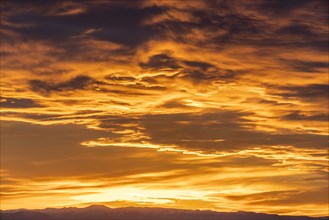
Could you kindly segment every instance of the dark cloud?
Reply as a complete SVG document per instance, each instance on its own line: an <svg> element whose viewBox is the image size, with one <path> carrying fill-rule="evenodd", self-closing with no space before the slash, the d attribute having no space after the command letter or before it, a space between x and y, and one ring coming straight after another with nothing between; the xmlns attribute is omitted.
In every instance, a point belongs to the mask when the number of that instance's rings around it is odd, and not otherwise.
<svg viewBox="0 0 329 220"><path fill-rule="evenodd" d="M181 72L180 71L179 77L182 77L187 79L191 79L196 82L200 82L202 80L208 79L211 77L204 72L197 70L185 70Z"/></svg>
<svg viewBox="0 0 329 220"><path fill-rule="evenodd" d="M209 33L208 42L212 47L216 46L218 49L227 48L238 44L239 45L251 46L259 48L263 51L272 48L300 49L301 48L309 49L309 48L320 51L327 52L328 44L327 31L322 27L327 25L327 19L323 18L327 15L328 4L324 1L311 1L305 0L279 1L257 1L241 3L233 0L230 4L225 1L218 1L210 6L213 8L218 8L218 10L225 10L225 15L220 15L209 10L208 13L202 10L194 12L194 16L200 21L192 25L204 32ZM292 12L296 9L303 9L308 6L313 13L308 15L307 20ZM285 13L286 23L281 25L279 21L275 23L271 22L274 16L281 16ZM307 23L307 21L313 21L317 20L321 21L317 23ZM253 12L253 15L246 15L245 11ZM208 46L203 42L197 42L201 46ZM185 29L189 32L190 27ZM239 9L237 11L237 5L239 5Z"/></svg>
<svg viewBox="0 0 329 220"><path fill-rule="evenodd" d="M126 81L130 82L135 81L135 78L130 76L121 76L109 75L105 77L105 79L113 81Z"/></svg>
<svg viewBox="0 0 329 220"><path fill-rule="evenodd" d="M235 42L241 45L247 45L255 47L259 47L263 49L264 50L268 50L276 48L280 48L285 50L304 49L310 49L316 51L323 52L327 52L328 50L329 41L326 39L312 38L314 39L288 39L280 35L274 36L276 35L270 35L261 39L248 39L247 38L245 42L238 41L240 42ZM325 34L327 33L322 33Z"/></svg>
<svg viewBox="0 0 329 220"><path fill-rule="evenodd" d="M285 65L287 65L288 69L290 69L294 71L309 73L320 73L327 72L329 65L329 63L327 62L315 61L297 60L279 60Z"/></svg>
<svg viewBox="0 0 329 220"><path fill-rule="evenodd" d="M297 99L301 99L309 101L316 101L319 99L327 100L329 91L329 85L325 84L309 84L311 85L299 86L283 86L279 87L280 91L273 94L284 96L282 97Z"/></svg>
<svg viewBox="0 0 329 220"><path fill-rule="evenodd" d="M204 71L207 71L212 68L216 68L217 67L209 63L205 62L189 61L183 61L184 64L188 66L193 68L197 68Z"/></svg>
<svg viewBox="0 0 329 220"><path fill-rule="evenodd" d="M313 32L309 26L303 24L295 23L294 23L287 26L283 27L276 31L277 34L283 34L294 35L307 37L309 38L317 36L315 35L317 34Z"/></svg>
<svg viewBox="0 0 329 220"><path fill-rule="evenodd" d="M12 13L5 17L11 23L26 24L16 26L5 23L2 28L14 31L25 39L40 40L53 43L64 51L58 53L54 52L55 57L95 60L107 60L112 59L119 54L129 55L133 56L136 48L152 39L161 40L167 40L171 39L181 43L194 44L203 47L222 49L235 45L244 45L260 47L265 51L271 48L310 48L321 51L327 51L328 41L325 30L303 21L293 13L288 13L293 10L308 6L319 15L326 14L319 9L329 7L320 1L291 0L282 2L274 1L259 1L243 3L236 1L204 1L209 8L187 8L180 11L190 14L193 19L182 21L173 17L160 21L155 24L146 24L144 23L158 16L167 15L173 6L156 6L151 4L146 7L142 1L125 1L120 3L110 2L98 2L88 1L55 3L48 1L33 1L28 4L18 1L7 1L7 7ZM156 54L145 63L140 64L141 68L154 69L176 69L181 68L176 59L167 54ZM102 51L102 55L91 53L91 49L87 47L78 39L78 37L112 42L127 46L113 51ZM60 10L67 10L75 4L86 9L83 13L63 15L54 14L50 13L50 8L54 7ZM287 13L287 21L285 25L270 23L272 14ZM198 40L193 36L189 36L193 29L207 34L207 39ZM26 5L22 10L14 11L16 3ZM200 78L205 78L199 70L190 74ZM243 12L249 10L254 10L254 16ZM309 20L317 20L317 16L313 15ZM265 10L268 19L263 18ZM89 31L88 37L82 34ZM10 35L6 40L11 41ZM35 7L40 9L31 10Z"/></svg>
<svg viewBox="0 0 329 220"><path fill-rule="evenodd" d="M69 72L69 70L65 69L60 69L50 70L46 69L48 70L44 69L36 69L31 71L34 71L32 72L40 75L47 75L64 74Z"/></svg>
<svg viewBox="0 0 329 220"><path fill-rule="evenodd" d="M143 69L160 70L178 70L178 73L171 76L167 76L167 79L182 78L186 79L187 81L200 82L204 80L224 79L233 78L233 76L239 73L239 71L235 71L227 69L221 69L214 65L210 63L190 60L185 60L176 58L170 55L165 53L160 53L162 54L157 54L150 57L148 61L144 63L140 63L140 65ZM144 78L143 81L151 83L156 83L159 78L164 76L159 76L161 77Z"/></svg>
<svg viewBox="0 0 329 220"><path fill-rule="evenodd" d="M221 70L221 72L216 66L206 62L189 61L185 60L180 62L186 67L179 73L178 77L183 77L189 80L192 80L196 82L203 80L209 79L209 80L222 77L228 74L226 72Z"/></svg>
<svg viewBox="0 0 329 220"><path fill-rule="evenodd" d="M27 24L34 24L27 27L6 27L16 31L26 38L31 39L50 41L58 44L68 40L72 37L79 35L90 29L98 29L99 31L92 34L96 39L109 41L131 46L136 46L144 42L153 36L153 31L151 27L146 27L141 25L142 21L152 15L161 13L163 9L156 7L148 7L144 8L134 7L129 7L137 4L91 4L87 2L81 2L88 5L88 13L81 13L72 15L60 16L44 13L44 11L26 11L22 10L15 14L15 16L8 19L12 22ZM43 9L50 10L50 9L54 3L48 1L43 4Z"/></svg>
<svg viewBox="0 0 329 220"><path fill-rule="evenodd" d="M178 100L172 100L170 101L169 101L162 105L163 107L168 108L183 108L187 106L185 105L180 101Z"/></svg>
<svg viewBox="0 0 329 220"><path fill-rule="evenodd" d="M167 70L176 69L180 68L180 65L179 65L177 60L169 55L164 53L160 53L162 54L157 54L150 57L148 61L145 63L140 63L140 66L145 69L162 69Z"/></svg>
<svg viewBox="0 0 329 220"><path fill-rule="evenodd" d="M250 147L261 146L291 145L306 148L324 148L327 144L327 137L323 135L291 133L273 134L266 132L257 131L252 124L252 122L242 118L245 114L234 112L220 112L216 113L209 113L200 115L188 114L154 115L150 115L142 117L140 122L145 128L145 133L151 137L152 142L160 144L175 144L186 148L209 151L233 150L238 149L246 149Z"/></svg>
<svg viewBox="0 0 329 220"><path fill-rule="evenodd" d="M312 121L324 121L324 122L328 121L329 117L328 119L329 116L325 114L306 115L299 111L295 111L282 117L283 119L288 120L305 121L303 120Z"/></svg>
<svg viewBox="0 0 329 220"><path fill-rule="evenodd" d="M100 123L100 127L103 128L114 128L111 126L118 126L118 128L122 126L120 125L128 124L132 123L133 124L137 122L138 121L138 117L131 117L113 116L107 116L104 118L99 118L101 119Z"/></svg>
<svg viewBox="0 0 329 220"><path fill-rule="evenodd" d="M271 0L267 0L265 1L260 1L259 8L260 10L264 10L266 13L270 13L276 15L284 15L289 13L293 10L300 8L311 2L308 0L297 0L281 1Z"/></svg>
<svg viewBox="0 0 329 220"><path fill-rule="evenodd" d="M54 4L54 2L50 0L38 1L40 0L32 0L27 3L26 1L22 0L4 0L3 2L8 4L9 3L21 4L26 6L29 5L46 5L50 6Z"/></svg>
<svg viewBox="0 0 329 220"><path fill-rule="evenodd" d="M291 107L295 104L289 103L281 103L277 101L264 99L248 99L247 98L246 103L255 102L257 102L261 104L265 104L271 106L286 106Z"/></svg>
<svg viewBox="0 0 329 220"><path fill-rule="evenodd" d="M100 83L96 81L92 78L87 76L78 76L66 82L64 82L55 84L46 82L41 80L34 80L28 81L32 91L45 95L51 94L49 93L53 92L67 91L76 90L80 90L85 89L89 87Z"/></svg>
<svg viewBox="0 0 329 220"><path fill-rule="evenodd" d="M12 98L0 97L1 100L0 105L1 107L8 108L30 108L41 107L43 106L36 101L31 99L21 98Z"/></svg>

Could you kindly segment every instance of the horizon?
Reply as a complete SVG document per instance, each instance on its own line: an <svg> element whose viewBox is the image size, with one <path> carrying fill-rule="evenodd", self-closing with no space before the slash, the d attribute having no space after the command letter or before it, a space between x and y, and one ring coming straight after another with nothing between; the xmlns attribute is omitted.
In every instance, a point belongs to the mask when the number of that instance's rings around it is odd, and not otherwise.
<svg viewBox="0 0 329 220"><path fill-rule="evenodd" d="M246 212L298 216L329 216L329 150L328 146L329 72L329 2L325 0L142 0L56 0L2 0L0 4L1 11L0 108L0 210L37 209L98 204L113 207L148 207L193 210L210 210L220 212Z"/></svg>
<svg viewBox="0 0 329 220"><path fill-rule="evenodd" d="M170 210L189 211L194 212L192 211L208 212L212 212L220 214L231 214L244 213L255 214L276 215L280 216L301 217L316 217L314 218L321 217L328 217L328 215L326 216L317 216L297 215L283 215L275 213L264 213L260 212L244 211L234 211L230 212L224 211L220 211L208 209L187 209L179 208L159 207L156 206L152 207L135 206L117 207L111 207L106 205L100 204L91 204L93 205L89 205L85 206L83 205L79 207L74 206L56 207L51 207L32 209L25 209L25 208L6 210L0 210L1 212L5 213L19 211L40 211L52 209L58 210L65 209L80 209L78 210L93 208L106 208L110 210L113 209L153 209Z"/></svg>

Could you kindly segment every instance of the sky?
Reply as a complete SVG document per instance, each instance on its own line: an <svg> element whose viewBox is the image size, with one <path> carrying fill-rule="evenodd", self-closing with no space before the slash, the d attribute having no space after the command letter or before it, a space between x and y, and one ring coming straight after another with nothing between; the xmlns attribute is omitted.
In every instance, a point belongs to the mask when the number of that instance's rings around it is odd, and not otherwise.
<svg viewBox="0 0 329 220"><path fill-rule="evenodd" d="M171 0L117 1L93 0L73 1L3 0L1 7L1 209L61 207L69 206L82 207L92 204L102 204L112 207L136 206L141 207L162 207L227 211L247 211L293 215L328 216L328 2L320 0L248 0L212 1L193 0L185 1Z"/></svg>

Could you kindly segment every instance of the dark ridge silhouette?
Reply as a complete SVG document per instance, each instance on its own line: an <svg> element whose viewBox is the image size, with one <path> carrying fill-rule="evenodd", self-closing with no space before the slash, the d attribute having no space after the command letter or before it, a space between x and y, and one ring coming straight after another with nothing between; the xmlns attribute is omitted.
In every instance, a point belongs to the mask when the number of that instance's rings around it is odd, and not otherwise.
<svg viewBox="0 0 329 220"><path fill-rule="evenodd" d="M328 220L328 217L318 217L296 216L283 216L272 214L267 214L248 212L219 212L211 211L189 210L162 208L139 208L135 207L117 208L110 208L100 205L94 205L84 208L61 208L57 209L53 208L48 208L40 210L26 210L22 209L16 210L1 211L1 220Z"/></svg>

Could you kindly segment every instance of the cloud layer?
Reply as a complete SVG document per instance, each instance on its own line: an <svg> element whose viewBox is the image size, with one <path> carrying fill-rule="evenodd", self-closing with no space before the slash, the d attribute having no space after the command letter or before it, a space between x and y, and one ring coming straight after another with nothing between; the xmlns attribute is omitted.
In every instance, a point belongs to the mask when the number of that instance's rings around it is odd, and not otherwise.
<svg viewBox="0 0 329 220"><path fill-rule="evenodd" d="M328 167L327 137L328 133L328 3L324 1L262 1L91 1L28 1L10 0L1 2L3 14L1 18L1 139L2 143L1 164L1 208L43 208L45 203L57 206L84 204L98 202L120 206L129 205L211 209L223 211L241 210L303 215L326 215L328 211L326 199Z"/></svg>

